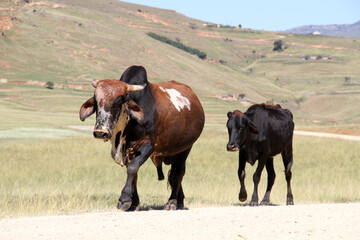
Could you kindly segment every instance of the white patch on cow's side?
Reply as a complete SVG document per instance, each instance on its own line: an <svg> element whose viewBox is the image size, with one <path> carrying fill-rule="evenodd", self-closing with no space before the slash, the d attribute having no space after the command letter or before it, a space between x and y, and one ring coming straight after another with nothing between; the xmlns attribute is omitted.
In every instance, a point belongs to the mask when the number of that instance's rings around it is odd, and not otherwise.
<svg viewBox="0 0 360 240"><path fill-rule="evenodd" d="M190 106L190 102L186 97L182 96L180 92L175 89L165 89L162 87L160 87L161 90L169 95L170 100L178 111L180 112L182 110L186 107L189 109L187 110L191 110Z"/></svg>

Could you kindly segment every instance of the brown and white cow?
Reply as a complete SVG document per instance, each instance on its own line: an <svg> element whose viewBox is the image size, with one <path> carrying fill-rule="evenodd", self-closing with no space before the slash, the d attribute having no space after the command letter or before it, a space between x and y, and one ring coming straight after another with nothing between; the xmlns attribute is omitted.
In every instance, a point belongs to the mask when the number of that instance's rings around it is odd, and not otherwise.
<svg viewBox="0 0 360 240"><path fill-rule="evenodd" d="M183 208L184 195L181 183L185 172L185 161L194 143L201 134L204 124L205 117L201 103L190 87L174 81L158 83L150 83L147 79L146 70L141 66L132 66L125 71L120 80L109 79L92 82L96 93L80 107L80 119L83 121L92 114L96 112L96 122L93 134L95 138L110 140L112 145L111 154L116 163L127 167L127 181L121 193L117 207L122 210L135 210L139 204L139 197L137 191L137 173L140 166L150 157L157 168L159 180L163 180L162 163L171 164L168 180L172 190L170 197L164 208L166 210Z"/></svg>

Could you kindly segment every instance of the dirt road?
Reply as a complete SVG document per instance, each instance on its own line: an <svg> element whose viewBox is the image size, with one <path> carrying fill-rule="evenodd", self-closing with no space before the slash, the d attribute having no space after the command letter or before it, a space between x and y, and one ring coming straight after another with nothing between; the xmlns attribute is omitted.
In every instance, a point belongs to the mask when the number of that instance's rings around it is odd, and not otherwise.
<svg viewBox="0 0 360 240"><path fill-rule="evenodd" d="M360 239L360 203L353 203L349 204L331 204L255 207L243 206L203 208L175 211L160 211L156 210L133 212L110 212L63 216L51 216L0 220L0 239L84 239L167 239L241 239L253 240L258 239L291 239L295 240L314 239L334 240L343 239Z"/></svg>
<svg viewBox="0 0 360 240"><path fill-rule="evenodd" d="M296 131L295 129L294 133L295 135L312 136L317 137L330 138L334 138L346 140L356 141L360 141L360 136L349 135L341 134L324 133L320 132L316 132L300 131Z"/></svg>

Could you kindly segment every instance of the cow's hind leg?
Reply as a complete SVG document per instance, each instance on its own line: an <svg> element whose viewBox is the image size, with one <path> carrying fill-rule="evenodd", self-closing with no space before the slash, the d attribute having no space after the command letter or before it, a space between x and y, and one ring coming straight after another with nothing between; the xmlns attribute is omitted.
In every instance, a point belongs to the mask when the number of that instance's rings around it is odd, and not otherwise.
<svg viewBox="0 0 360 240"><path fill-rule="evenodd" d="M185 165L186 159L191 149L191 146L190 148L172 157L171 158L172 163L171 164L171 168L169 173L168 180L172 190L169 200L166 204L164 208L166 210L171 210L182 209L184 206L184 195L181 183L184 175L185 173Z"/></svg>
<svg viewBox="0 0 360 240"><path fill-rule="evenodd" d="M287 197L286 204L289 205L294 205L293 196L291 188L291 181L292 175L291 168L293 163L293 159L292 144L290 144L285 151L282 152L282 156L285 169L285 175L287 183Z"/></svg>
<svg viewBox="0 0 360 240"><path fill-rule="evenodd" d="M272 158L268 158L266 162L266 168L268 176L268 179L266 192L263 199L260 204L263 205L269 205L270 203L270 193L274 183L276 175L274 169L273 162L273 158L271 157Z"/></svg>

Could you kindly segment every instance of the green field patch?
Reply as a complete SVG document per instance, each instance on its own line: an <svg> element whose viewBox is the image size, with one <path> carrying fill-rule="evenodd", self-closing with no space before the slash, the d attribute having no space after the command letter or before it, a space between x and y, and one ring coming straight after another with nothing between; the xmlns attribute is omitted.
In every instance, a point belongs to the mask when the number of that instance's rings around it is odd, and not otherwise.
<svg viewBox="0 0 360 240"><path fill-rule="evenodd" d="M52 139L2 139L0 146L0 163L2 167L0 171L0 217L31 215L58 214L116 209L117 200L126 181L126 168L122 168L114 162L110 155L111 144L100 141L89 136L80 138ZM359 142L334 139L326 139L310 137L294 136L294 163L292 169L292 187L295 204L316 203L351 202L360 201L359 176L360 167L358 159L360 152ZM227 136L226 128L217 130L211 127L205 129L199 140L195 143L186 163L186 173L183 180L186 207L209 206L227 206L239 204L238 197L240 185L237 174L238 162L238 153L226 152ZM167 178L163 181L158 181L155 167L149 158L139 169L138 190L142 208L157 208L166 203L171 191L167 186ZM286 184L283 165L280 155L274 159L274 166L277 177L271 195L271 203L285 205L286 195ZM256 168L256 162L255 166L246 165L246 175L245 182L248 193L248 204L253 190L253 174ZM259 187L259 196L261 200L266 189L267 172L264 168ZM169 166L164 165L164 174L168 172Z"/></svg>
<svg viewBox="0 0 360 240"><path fill-rule="evenodd" d="M13 128L15 129L1 130L0 131L0 139L58 139L63 138L74 137L85 136L86 134L82 132L65 129L45 128Z"/></svg>

